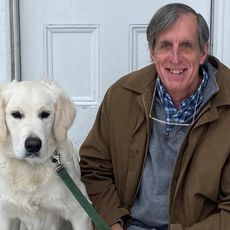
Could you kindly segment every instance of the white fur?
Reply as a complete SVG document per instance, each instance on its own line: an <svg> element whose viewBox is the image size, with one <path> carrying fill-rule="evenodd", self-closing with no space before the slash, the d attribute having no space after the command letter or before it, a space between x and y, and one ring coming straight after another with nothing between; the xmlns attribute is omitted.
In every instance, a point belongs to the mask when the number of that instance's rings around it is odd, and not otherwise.
<svg viewBox="0 0 230 230"><path fill-rule="evenodd" d="M51 156L56 149L61 154L61 160L74 180L87 198L86 190L80 179L80 172L76 153L71 142L67 140L67 132L73 122L75 115L75 109L72 103L54 83L42 81L38 82L25 81L18 83L14 82L5 86L0 89L0 230L11 230L10 226L13 219L18 218L26 225L28 230L57 230L60 226L60 222L62 218L69 220L72 224L74 230L92 230L92 225L88 216L62 182L55 172L55 164L51 162ZM28 137L33 137L41 140L41 147L39 151L34 154L28 155L28 149L24 146Z"/></svg>

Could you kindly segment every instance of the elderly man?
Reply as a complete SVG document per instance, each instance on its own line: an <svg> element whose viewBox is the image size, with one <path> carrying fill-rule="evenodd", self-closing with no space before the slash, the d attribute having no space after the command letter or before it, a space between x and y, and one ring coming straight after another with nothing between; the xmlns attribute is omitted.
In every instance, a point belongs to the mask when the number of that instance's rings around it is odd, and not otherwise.
<svg viewBox="0 0 230 230"><path fill-rule="evenodd" d="M209 30L204 18L187 5L177 3L164 6L158 10L149 23L147 30L147 37L151 57L154 63L140 70L123 77L110 87L104 98L99 110L93 128L80 149L82 177L94 206L113 230L143 230L147 229L158 230L226 230L230 228L230 70L214 57L208 55L208 48Z"/></svg>

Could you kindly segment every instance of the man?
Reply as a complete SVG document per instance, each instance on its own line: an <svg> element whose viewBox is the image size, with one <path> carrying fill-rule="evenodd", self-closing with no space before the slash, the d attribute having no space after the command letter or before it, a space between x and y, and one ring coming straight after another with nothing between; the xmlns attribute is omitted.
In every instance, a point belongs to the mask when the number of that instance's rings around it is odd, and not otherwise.
<svg viewBox="0 0 230 230"><path fill-rule="evenodd" d="M142 230L146 229L159 230L226 230L230 228L230 105L230 70L215 58L208 55L208 45L209 33L207 24L201 15L196 13L193 9L183 4L176 3L167 5L159 9L151 20L147 29L147 36L151 57L154 63L140 70L123 77L119 80L108 90L98 112L96 120L92 129L82 146L80 150L82 177L90 197L96 209L113 230L127 229L132 230Z"/></svg>

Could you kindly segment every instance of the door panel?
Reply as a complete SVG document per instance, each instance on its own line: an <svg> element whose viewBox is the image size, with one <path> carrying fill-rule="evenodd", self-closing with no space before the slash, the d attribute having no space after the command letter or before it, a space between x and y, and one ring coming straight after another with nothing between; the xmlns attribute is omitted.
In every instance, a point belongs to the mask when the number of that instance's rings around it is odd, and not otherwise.
<svg viewBox="0 0 230 230"><path fill-rule="evenodd" d="M77 118L70 132L70 137L78 147L80 145L87 134L95 118L95 114L107 88L120 77L129 72L140 68L150 63L145 33L147 25L155 11L163 5L175 1L139 0L58 0L20 0L21 69L22 71L21 80L28 80L51 79L58 83L67 93L77 105ZM203 15L208 23L210 20L210 12L211 0L193 0L188 1L179 1L190 5Z"/></svg>

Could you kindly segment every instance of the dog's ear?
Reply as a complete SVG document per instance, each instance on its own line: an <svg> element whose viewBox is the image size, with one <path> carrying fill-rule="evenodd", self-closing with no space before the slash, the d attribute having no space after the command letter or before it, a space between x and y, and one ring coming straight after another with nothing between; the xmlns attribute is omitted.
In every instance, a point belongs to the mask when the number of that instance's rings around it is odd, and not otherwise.
<svg viewBox="0 0 230 230"><path fill-rule="evenodd" d="M75 106L71 101L64 93L63 91L57 84L52 81L47 80L43 80L40 82L50 89L52 93L54 98L56 99L56 103L55 114L54 123L53 127L55 139L59 142L65 141L67 138L67 132L68 130L71 126L74 120L76 112Z"/></svg>
<svg viewBox="0 0 230 230"><path fill-rule="evenodd" d="M0 142L5 142L7 139L7 129L5 119L5 104L4 100L2 96L0 96Z"/></svg>
<svg viewBox="0 0 230 230"><path fill-rule="evenodd" d="M54 127L54 134L55 138L58 142L65 141L67 138L67 132L68 130L71 126L73 122L75 117L76 111L74 104L63 94L62 93L58 96L57 101L55 114Z"/></svg>

